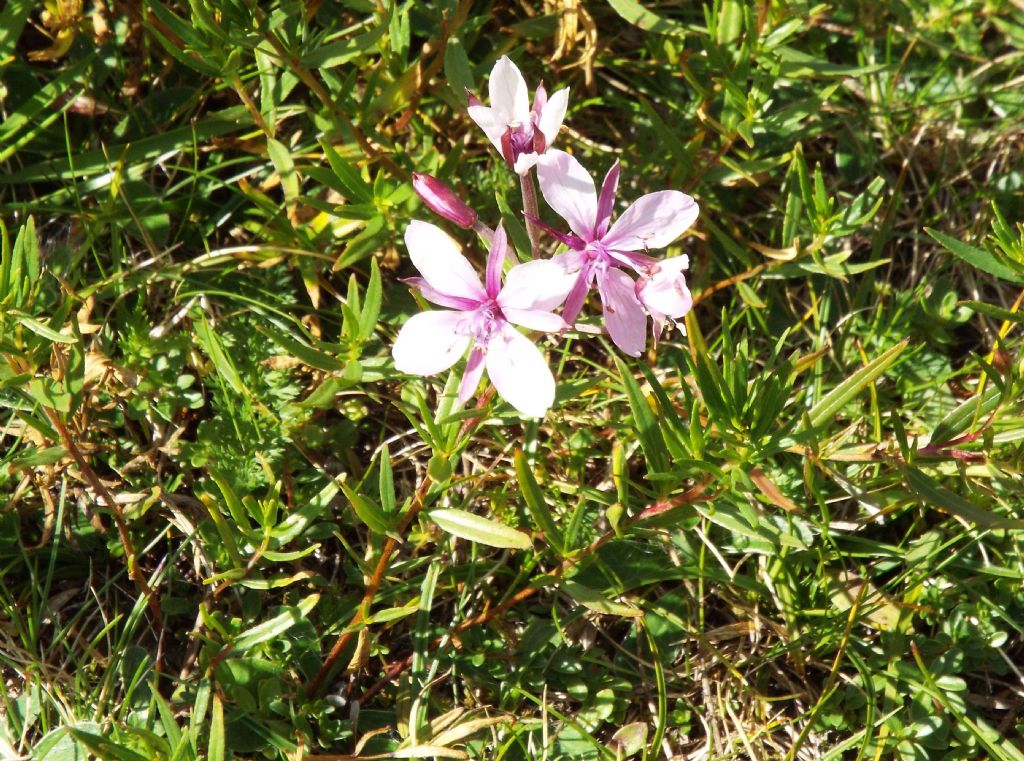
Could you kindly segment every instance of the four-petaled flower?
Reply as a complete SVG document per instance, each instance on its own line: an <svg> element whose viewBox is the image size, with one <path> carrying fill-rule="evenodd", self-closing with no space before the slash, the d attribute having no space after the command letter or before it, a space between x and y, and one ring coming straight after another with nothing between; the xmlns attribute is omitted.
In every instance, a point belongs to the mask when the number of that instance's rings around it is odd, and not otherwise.
<svg viewBox="0 0 1024 761"><path fill-rule="evenodd" d="M528 172L554 141L562 125L567 107L569 88L561 89L548 98L542 83L537 87L531 111L527 85L520 71L507 56L502 56L492 69L488 85L491 107L484 107L473 94L469 93L469 115L481 128L509 165L520 175Z"/></svg>
<svg viewBox="0 0 1024 761"><path fill-rule="evenodd" d="M563 234L547 228L572 250L552 258L577 277L565 303L563 317L568 324L573 324L581 309L592 284L596 281L609 334L616 345L630 356L639 356L646 342L646 308L653 318L656 332L670 318L681 318L693 305L682 272L689 260L685 255L660 261L640 252L667 246L693 224L700 212L693 198L679 191L662 191L641 196L610 226L612 210L620 172L618 162L609 170L598 195L591 177L575 158L560 150L549 150L538 162L538 178L544 199L568 224L573 234ZM631 268L642 277L637 284L623 268Z"/></svg>
<svg viewBox="0 0 1024 761"><path fill-rule="evenodd" d="M542 417L554 400L555 381L540 350L513 325L546 332L558 332L567 326L561 317L551 312L563 302L572 282L561 267L550 260L536 260L511 267L502 286L501 272L509 248L503 227L496 229L488 256L484 286L455 244L438 226L414 220L406 230L405 239L411 260L423 277L407 281L419 289L424 298L447 309L424 312L411 317L400 331L392 350L397 370L426 377L448 369L470 350L458 393L459 402L465 402L474 392L485 368L498 393L524 416Z"/></svg>

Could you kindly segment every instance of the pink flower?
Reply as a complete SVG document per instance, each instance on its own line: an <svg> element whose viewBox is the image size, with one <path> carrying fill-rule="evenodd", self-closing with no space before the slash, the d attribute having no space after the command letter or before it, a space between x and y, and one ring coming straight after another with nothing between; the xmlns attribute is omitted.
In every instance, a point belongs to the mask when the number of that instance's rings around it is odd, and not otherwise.
<svg viewBox="0 0 1024 761"><path fill-rule="evenodd" d="M406 232L405 239L412 261L423 277L408 279L426 299L448 309L425 312L411 317L400 331L392 350L397 370L416 375L431 376L452 367L469 349L469 358L457 393L461 404L473 395L485 368L498 393L524 416L542 417L554 400L555 382L540 350L512 325L548 332L557 332L567 327L561 317L551 312L561 304L572 282L563 269L549 260L535 260L510 268L502 287L501 274L508 247L504 228L498 226L489 252L484 286L454 243L440 228L428 223L413 220Z"/></svg>
<svg viewBox="0 0 1024 761"><path fill-rule="evenodd" d="M476 212L458 197L449 186L431 175L417 173L413 173L412 185L415 191L427 207L440 216L464 228L471 228L478 217Z"/></svg>
<svg viewBox="0 0 1024 761"><path fill-rule="evenodd" d="M592 284L596 282L608 331L615 345L630 356L639 356L646 342L646 310L653 316L655 329L659 330L667 318L681 318L693 305L682 271L688 265L688 257L682 256L659 261L641 252L666 246L691 226L698 216L699 209L693 198L679 191L660 191L640 197L611 225L611 215L620 172L618 162L608 171L598 195L591 177L575 158L560 150L550 150L538 161L538 178L544 199L568 224L573 234L565 234L546 228L572 250L553 258L569 272L578 274L566 301L562 316L570 325L576 320ZM639 284L626 272L626 267L642 275Z"/></svg>
<svg viewBox="0 0 1024 761"><path fill-rule="evenodd" d="M542 83L536 90L532 111L530 107L527 85L519 70L507 56L502 56L492 69L488 85L491 107L485 106L470 92L469 116L483 129L488 138L510 166L519 174L524 174L537 163L538 159L554 141L562 125L567 107L569 88L561 89L548 99Z"/></svg>

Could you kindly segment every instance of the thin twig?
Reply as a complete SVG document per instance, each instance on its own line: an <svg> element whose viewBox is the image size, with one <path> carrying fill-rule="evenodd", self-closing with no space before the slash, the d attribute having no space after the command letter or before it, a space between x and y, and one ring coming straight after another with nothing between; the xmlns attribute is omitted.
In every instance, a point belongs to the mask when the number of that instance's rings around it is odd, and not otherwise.
<svg viewBox="0 0 1024 761"><path fill-rule="evenodd" d="M682 494L665 501L661 501L649 506L619 527L619 531L609 530L575 555L564 559L553 571L545 575L545 579L560 578L583 559L593 554L610 541L618 537L619 532L676 507L710 499L714 496L705 494L713 481L710 477ZM436 638L430 647L437 649L442 642L471 628L485 624L522 602L528 599L547 586L536 586L530 585L520 590L502 603L458 624L446 636ZM371 698L412 665L413 655L408 656L388 665L385 675L364 692L359 699L364 703Z"/></svg>
<svg viewBox="0 0 1024 761"><path fill-rule="evenodd" d="M113 517L124 552L128 572L139 591L145 598L151 614L157 635L158 647L155 662L155 668L159 673L162 669L162 641L163 619L159 601L140 568L123 511L109 491L99 478L78 447L69 431L55 411L47 407L42 407L51 424L60 436L62 445L67 449L80 471L95 493L105 502Z"/></svg>
<svg viewBox="0 0 1024 761"><path fill-rule="evenodd" d="M338 637L319 670L306 688L307 697L313 697L318 693L324 681L333 669L338 659L358 632L357 626L368 616L399 541L389 536L382 550L359 607L346 627ZM425 474L414 495L410 505L393 533L401 537L422 509L431 480ZM492 385L479 398L476 407L482 409L487 406L494 393L494 389ZM482 419L483 414L466 420L460 430L460 438Z"/></svg>

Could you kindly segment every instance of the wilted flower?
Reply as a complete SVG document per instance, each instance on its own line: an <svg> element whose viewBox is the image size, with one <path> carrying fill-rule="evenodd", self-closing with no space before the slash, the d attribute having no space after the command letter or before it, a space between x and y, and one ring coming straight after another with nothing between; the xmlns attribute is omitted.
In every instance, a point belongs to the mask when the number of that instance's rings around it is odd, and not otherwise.
<svg viewBox="0 0 1024 761"><path fill-rule="evenodd" d="M666 246L694 223L700 210L692 197L678 191L661 191L642 196L610 225L620 170L617 161L606 175L598 197L592 178L574 157L560 150L549 150L538 164L538 176L542 193L547 202L568 224L573 234L563 234L547 228L573 250L553 258L569 272L578 274L566 301L562 317L570 324L576 320L592 284L596 282L608 331L614 343L628 355L639 356L646 342L646 306L658 330L667 318L680 318L693 306L682 271L688 265L688 257L682 256L659 261L641 252ZM642 276L639 285L623 270L628 267Z"/></svg>
<svg viewBox="0 0 1024 761"><path fill-rule="evenodd" d="M447 309L424 312L409 319L399 333L392 351L397 370L426 377L448 369L469 350L466 368L459 387L458 398L461 403L473 395L485 368L498 393L522 414L541 418L554 400L555 382L540 350L513 325L553 333L566 327L562 318L551 311L561 304L572 282L563 269L549 260L536 260L510 268L502 287L501 271L509 247L503 227L497 227L489 252L484 286L452 240L439 227L415 220L406 231L405 239L411 258L423 277L407 281L419 289L424 298Z"/></svg>
<svg viewBox="0 0 1024 761"><path fill-rule="evenodd" d="M453 190L445 183L430 175L418 173L414 173L412 182L414 190L428 208L438 215L451 222L464 228L472 227L477 218L477 213L457 196Z"/></svg>
<svg viewBox="0 0 1024 761"><path fill-rule="evenodd" d="M554 141L562 125L567 107L569 88L560 89L548 99L543 84L538 86L531 111L527 86L519 70L507 56L502 56L493 67L488 83L490 107L483 106L471 92L468 113L486 134L488 138L510 166L519 174L524 174L537 163L538 159Z"/></svg>

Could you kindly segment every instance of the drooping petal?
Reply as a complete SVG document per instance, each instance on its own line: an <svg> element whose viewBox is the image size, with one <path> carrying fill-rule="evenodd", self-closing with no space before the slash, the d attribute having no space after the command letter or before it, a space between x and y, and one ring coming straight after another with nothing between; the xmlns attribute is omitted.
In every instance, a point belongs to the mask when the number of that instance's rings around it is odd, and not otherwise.
<svg viewBox="0 0 1024 761"><path fill-rule="evenodd" d="M464 317L460 312L439 310L419 313L410 318L402 328L392 348L395 366L400 372L426 376L433 375L451 367L465 352L471 342L469 336L460 334L457 330Z"/></svg>
<svg viewBox="0 0 1024 761"><path fill-rule="evenodd" d="M646 316L640 303L635 294L635 283L625 272L617 268L610 268L598 276L598 285L602 301L605 323L612 341L625 353L634 357L639 357L646 343Z"/></svg>
<svg viewBox="0 0 1024 761"><path fill-rule="evenodd" d="M565 88L553 94L542 107L537 125L538 128L544 136L547 146L551 146L555 140L562 126L567 108L569 88Z"/></svg>
<svg viewBox="0 0 1024 761"><path fill-rule="evenodd" d="M529 97L526 83L520 71L507 56L501 56L492 69L488 85L491 106L501 117L506 124L529 122Z"/></svg>
<svg viewBox="0 0 1024 761"><path fill-rule="evenodd" d="M563 309L563 319L570 325L574 324L590 291L593 274L593 270L588 268L580 272L571 289L566 299Z"/></svg>
<svg viewBox="0 0 1024 761"><path fill-rule="evenodd" d="M538 163L540 156L537 152L521 153L515 160L513 167L514 171L520 175L525 174Z"/></svg>
<svg viewBox="0 0 1024 761"><path fill-rule="evenodd" d="M545 332L558 332L568 327L564 319L560 316L548 311L540 309L527 309L503 308L503 313L508 322L533 330Z"/></svg>
<svg viewBox="0 0 1024 761"><path fill-rule="evenodd" d="M567 273L565 269L551 260L542 260L538 259L514 266L507 274L505 284L497 298L497 302L502 309L537 309L547 311L557 308L565 299L575 279L574 275Z"/></svg>
<svg viewBox="0 0 1024 761"><path fill-rule="evenodd" d="M478 347L474 347L470 352L466 367L459 386L457 399L459 404L463 404L472 396L478 385L484 370L484 351Z"/></svg>
<svg viewBox="0 0 1024 761"><path fill-rule="evenodd" d="M644 279L637 289L637 295L642 304L653 314L663 315L676 319L685 315L692 307L693 301L682 272L688 265L688 257L684 255L664 260L658 264L657 270L651 277Z"/></svg>
<svg viewBox="0 0 1024 761"><path fill-rule="evenodd" d="M502 136L509 129L501 114L494 109L481 105L470 105L467 110L470 116L484 132L490 141L500 153L502 149Z"/></svg>
<svg viewBox="0 0 1024 761"><path fill-rule="evenodd" d="M554 379L540 350L525 336L521 334L510 325L506 324L490 341L487 347L486 362L487 372L499 395L523 415L541 418L554 401L555 385Z"/></svg>
<svg viewBox="0 0 1024 761"><path fill-rule="evenodd" d="M429 223L415 220L408 227L405 234L405 241L413 263L433 289L442 294L480 301L486 299L486 293L471 265L460 252L454 241L438 227Z"/></svg>
<svg viewBox="0 0 1024 761"><path fill-rule="evenodd" d="M572 230L586 242L592 241L595 237L594 232L597 208L597 199L593 179L576 159L563 151L554 149L546 151L538 163L538 178L542 194L547 202L569 225Z"/></svg>
<svg viewBox="0 0 1024 761"><path fill-rule="evenodd" d="M501 290L501 276L508 249L507 237L502 224L499 224L494 233L488 254L485 283L485 289L488 295L492 298L496 297Z"/></svg>
<svg viewBox="0 0 1024 761"><path fill-rule="evenodd" d="M607 234L602 237L602 243L607 247L627 251L639 251L648 248L660 248L669 244L691 226L698 216L699 209L693 198L679 191L668 190L645 195L633 203L613 224Z"/></svg>
<svg viewBox="0 0 1024 761"><path fill-rule="evenodd" d="M604 236L608 228L613 207L620 174L620 165L617 159L604 178L598 200L595 230L598 237Z"/></svg>

